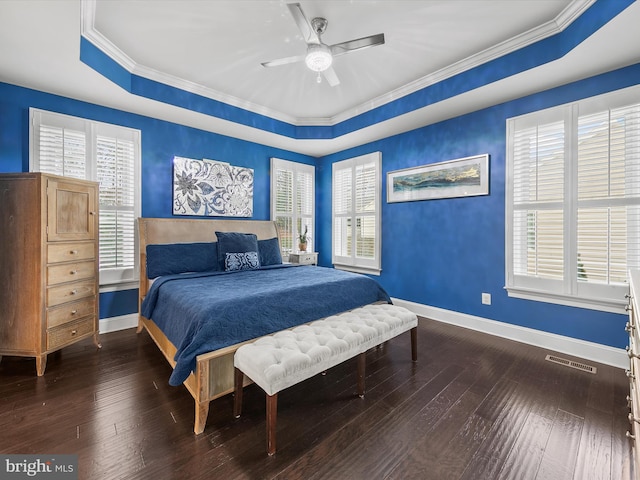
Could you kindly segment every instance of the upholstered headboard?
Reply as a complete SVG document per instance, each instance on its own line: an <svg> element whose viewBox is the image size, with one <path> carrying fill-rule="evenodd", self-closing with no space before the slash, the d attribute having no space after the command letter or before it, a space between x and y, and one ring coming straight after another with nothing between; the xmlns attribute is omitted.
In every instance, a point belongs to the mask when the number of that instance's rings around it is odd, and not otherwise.
<svg viewBox="0 0 640 480"><path fill-rule="evenodd" d="M149 281L146 270L146 255L147 245L200 242L212 242L217 241L215 231L228 232L255 233L259 241L279 237L276 223L272 221L250 220L220 220L198 219L168 218L138 218L139 235L140 285L140 299L144 298L149 288Z"/></svg>

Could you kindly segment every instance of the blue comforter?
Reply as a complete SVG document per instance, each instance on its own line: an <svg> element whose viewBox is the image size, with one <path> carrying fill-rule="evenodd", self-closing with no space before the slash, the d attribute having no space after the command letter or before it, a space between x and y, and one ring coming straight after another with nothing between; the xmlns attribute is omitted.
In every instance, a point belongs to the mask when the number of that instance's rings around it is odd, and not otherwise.
<svg viewBox="0 0 640 480"><path fill-rule="evenodd" d="M260 269L231 272L208 272L165 276L155 280L142 305L142 315L153 320L176 347L176 365L169 381L170 385L181 385L195 368L198 355L368 304L380 301L391 303L389 296L377 282L366 276L324 267L279 265Z"/></svg>

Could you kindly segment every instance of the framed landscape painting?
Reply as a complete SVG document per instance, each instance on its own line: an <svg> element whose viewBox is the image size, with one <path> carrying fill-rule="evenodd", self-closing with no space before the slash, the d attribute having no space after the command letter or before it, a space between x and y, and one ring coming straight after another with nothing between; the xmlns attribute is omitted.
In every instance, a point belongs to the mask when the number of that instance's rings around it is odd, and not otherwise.
<svg viewBox="0 0 640 480"><path fill-rule="evenodd" d="M475 156L388 172L387 177L387 203L447 198L488 195L489 191L489 154L483 154Z"/></svg>

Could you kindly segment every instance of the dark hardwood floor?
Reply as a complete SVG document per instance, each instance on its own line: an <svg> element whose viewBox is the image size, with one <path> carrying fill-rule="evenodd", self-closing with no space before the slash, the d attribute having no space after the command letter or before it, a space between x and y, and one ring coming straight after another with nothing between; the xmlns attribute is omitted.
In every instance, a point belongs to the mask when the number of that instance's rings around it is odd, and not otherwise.
<svg viewBox="0 0 640 480"><path fill-rule="evenodd" d="M633 477L630 444L624 434L628 428L626 398L629 386L623 370L598 364L595 375L545 361L545 350L421 318L419 329L419 361L411 363L408 332L367 354L367 392L364 400L356 397L356 359L280 393L278 409L277 454L269 458L265 452L265 395L253 384L245 389L242 418L233 419L231 395L213 402L204 435L193 435L194 401L184 387L169 387L170 368L146 332L139 335L130 330L101 335L102 351L96 351L90 341L82 342L49 357L45 377L35 377L35 360L5 356L0 365L0 453L39 454L79 454L79 479L330 479L558 479L627 479Z"/></svg>

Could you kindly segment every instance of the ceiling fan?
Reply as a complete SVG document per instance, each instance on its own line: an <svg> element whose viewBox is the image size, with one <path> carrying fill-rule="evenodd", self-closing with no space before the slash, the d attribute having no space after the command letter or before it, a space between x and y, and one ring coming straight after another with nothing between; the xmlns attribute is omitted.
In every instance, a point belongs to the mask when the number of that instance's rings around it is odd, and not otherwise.
<svg viewBox="0 0 640 480"><path fill-rule="evenodd" d="M307 44L307 54L283 58L262 63L263 67L274 67L304 61L307 67L318 74L317 81L321 83L321 73L332 87L338 85L340 81L332 66L333 58L337 56L375 46L385 44L384 34L378 34L348 41L329 46L322 42L321 36L326 30L328 23L326 19L319 17L313 18L310 23L305 16L299 3L286 4Z"/></svg>

